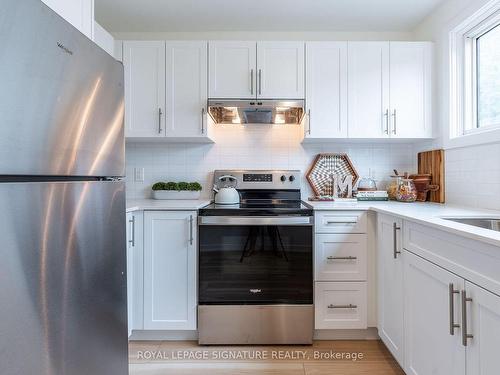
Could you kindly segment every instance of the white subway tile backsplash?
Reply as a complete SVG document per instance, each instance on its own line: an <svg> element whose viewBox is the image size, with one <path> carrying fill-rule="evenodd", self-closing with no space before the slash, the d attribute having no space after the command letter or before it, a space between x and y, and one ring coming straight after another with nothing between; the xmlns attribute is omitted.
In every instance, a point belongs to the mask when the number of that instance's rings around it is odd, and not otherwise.
<svg viewBox="0 0 500 375"><path fill-rule="evenodd" d="M211 197L212 173L214 169L299 169L303 175L301 179L304 199L313 194L305 178L305 174L318 153L346 152L349 156L361 177L371 175L377 180L380 188L385 188L393 169L403 172L407 171L411 173L416 171L416 157L412 144L384 144L327 142L306 144L302 144L302 128L295 126L271 126L245 127L220 126L215 129L215 144L127 143L126 149L127 171L127 197L132 198L149 198L153 182L173 180L199 181L203 186L202 197ZM134 182L132 170L137 166L145 169L145 182Z"/></svg>
<svg viewBox="0 0 500 375"><path fill-rule="evenodd" d="M500 142L495 144L481 145L447 150L445 153L446 189L446 199L448 203L500 210Z"/></svg>

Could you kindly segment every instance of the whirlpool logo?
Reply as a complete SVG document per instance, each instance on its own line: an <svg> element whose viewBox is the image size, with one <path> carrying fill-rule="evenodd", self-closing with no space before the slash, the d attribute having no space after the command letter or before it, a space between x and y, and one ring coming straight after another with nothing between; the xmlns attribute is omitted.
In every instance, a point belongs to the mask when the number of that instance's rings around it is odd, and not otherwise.
<svg viewBox="0 0 500 375"><path fill-rule="evenodd" d="M250 291L249 289L250 293L255 294L261 293L263 291L260 289L250 289Z"/></svg>
<svg viewBox="0 0 500 375"><path fill-rule="evenodd" d="M72 51L62 44L63 43L57 42L57 46L65 52L70 55L73 55L73 51Z"/></svg>

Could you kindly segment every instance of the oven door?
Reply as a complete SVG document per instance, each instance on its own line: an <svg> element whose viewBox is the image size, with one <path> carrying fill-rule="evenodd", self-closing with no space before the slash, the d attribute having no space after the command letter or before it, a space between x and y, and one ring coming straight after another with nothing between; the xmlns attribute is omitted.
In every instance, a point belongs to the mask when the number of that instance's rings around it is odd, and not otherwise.
<svg viewBox="0 0 500 375"><path fill-rule="evenodd" d="M293 218L260 218L254 217L244 218L200 217L199 236L199 305L283 304L313 304L313 234L312 217Z"/></svg>

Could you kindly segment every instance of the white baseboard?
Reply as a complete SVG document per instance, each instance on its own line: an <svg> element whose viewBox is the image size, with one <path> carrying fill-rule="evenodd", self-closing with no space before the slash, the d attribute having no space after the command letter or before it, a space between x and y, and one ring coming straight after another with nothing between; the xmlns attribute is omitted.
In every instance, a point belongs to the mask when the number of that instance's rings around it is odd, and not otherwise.
<svg viewBox="0 0 500 375"><path fill-rule="evenodd" d="M198 331L173 331L151 330L134 330L128 341L198 341ZM379 340L378 331L376 327L371 327L364 330L360 329L330 330L314 330L314 340Z"/></svg>
<svg viewBox="0 0 500 375"><path fill-rule="evenodd" d="M198 330L193 330L186 331L180 330L134 330L129 338L129 341L140 341L144 340L159 341L187 341L198 340Z"/></svg>
<svg viewBox="0 0 500 375"><path fill-rule="evenodd" d="M354 329L332 330L314 330L313 340L379 340L378 329L375 327L370 327L367 329Z"/></svg>

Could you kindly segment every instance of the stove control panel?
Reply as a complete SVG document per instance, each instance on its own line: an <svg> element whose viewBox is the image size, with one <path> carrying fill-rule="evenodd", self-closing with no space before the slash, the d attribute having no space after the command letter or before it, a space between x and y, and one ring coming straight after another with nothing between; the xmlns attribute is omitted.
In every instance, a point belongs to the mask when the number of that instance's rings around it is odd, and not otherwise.
<svg viewBox="0 0 500 375"><path fill-rule="evenodd" d="M214 182L216 183L221 176L232 175L235 179L235 183L236 189L241 190L247 189L252 190L280 190L284 189L289 190L300 190L301 186L300 178L301 174L300 170L218 170L214 171Z"/></svg>
<svg viewBox="0 0 500 375"><path fill-rule="evenodd" d="M243 182L272 182L273 180L273 175L271 174L243 174Z"/></svg>

